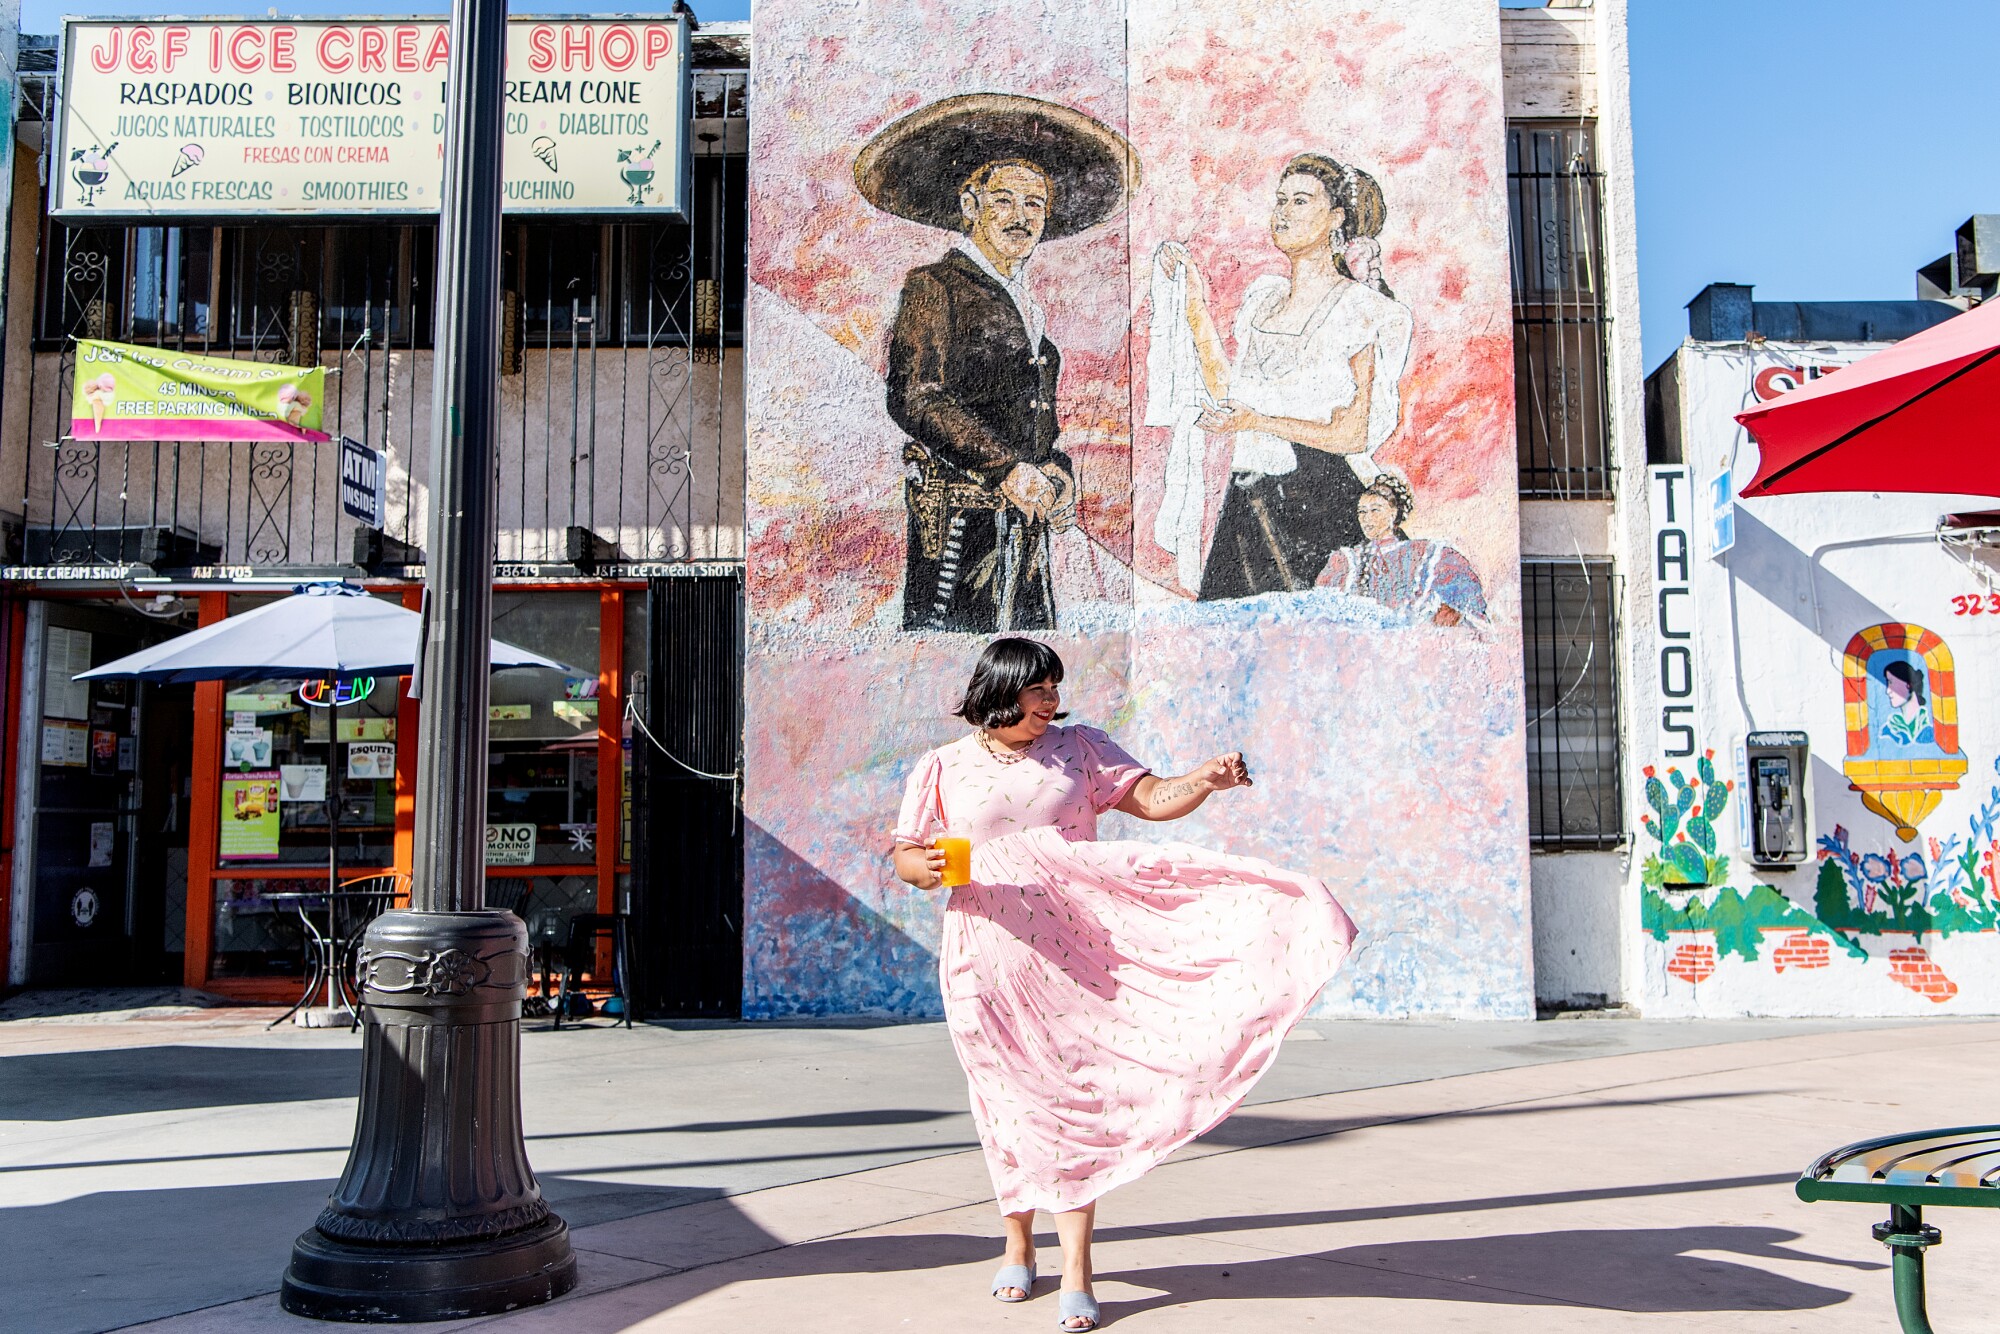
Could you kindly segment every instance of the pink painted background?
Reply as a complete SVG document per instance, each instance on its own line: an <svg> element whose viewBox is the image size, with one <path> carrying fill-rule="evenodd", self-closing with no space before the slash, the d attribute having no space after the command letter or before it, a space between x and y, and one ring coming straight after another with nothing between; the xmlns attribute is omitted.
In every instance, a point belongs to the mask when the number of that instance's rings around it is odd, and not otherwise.
<svg viewBox="0 0 2000 1334"><path fill-rule="evenodd" d="M1129 135L1144 177L1126 217L1037 251L1029 273L1064 361L1058 408L1084 492L1082 528L1056 544L1068 706L1166 773L1241 746L1260 780L1173 827L1108 818L1104 837L1184 837L1310 869L1335 885L1364 930L1358 952L1321 1002L1326 1013L1522 1016L1530 1010L1511 357L1497 19L1489 0L1353 0L1129 6L1117 0L1034 7L952 0L892 4L764 0L758 8L753 110L749 386L750 659L747 674L746 1013L938 1012L931 957L939 904L894 882L884 854L904 776L919 754L959 733L948 712L982 643L979 636L901 632L901 436L883 409L884 344L905 272L941 256L951 237L877 212L854 190L853 157L873 132L909 110L957 92L1022 92L1079 107ZM1285 268L1265 229L1278 167L1311 148L1374 174L1387 195L1383 274L1417 324L1398 432L1377 454L1417 486L1412 536L1450 540L1479 570L1495 615L1482 630L1385 627L1370 604L1314 592L1219 604L1190 604L1150 533L1162 486L1166 431L1132 426L1143 383L1150 254L1163 239L1187 241L1226 323L1251 279ZM1210 525L1227 475L1227 442L1210 441Z"/></svg>

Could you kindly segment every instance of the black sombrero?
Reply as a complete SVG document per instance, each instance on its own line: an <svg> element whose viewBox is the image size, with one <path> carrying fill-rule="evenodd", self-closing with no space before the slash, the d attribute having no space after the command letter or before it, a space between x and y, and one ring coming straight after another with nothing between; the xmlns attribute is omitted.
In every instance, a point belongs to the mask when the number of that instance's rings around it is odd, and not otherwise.
<svg viewBox="0 0 2000 1334"><path fill-rule="evenodd" d="M948 97L904 116L878 132L856 157L855 174L858 191L873 205L899 217L946 230L961 230L960 190L965 180L986 163L1018 158L1036 164L1050 179L1053 193L1043 239L1065 238L1097 225L1122 206L1139 180L1139 165L1128 142L1114 130L1081 111L1031 97L982 93Z"/></svg>

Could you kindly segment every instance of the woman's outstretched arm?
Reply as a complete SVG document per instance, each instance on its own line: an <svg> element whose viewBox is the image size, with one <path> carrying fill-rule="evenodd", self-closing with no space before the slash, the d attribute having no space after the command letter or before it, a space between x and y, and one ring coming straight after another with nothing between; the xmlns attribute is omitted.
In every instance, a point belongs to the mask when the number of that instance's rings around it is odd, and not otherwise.
<svg viewBox="0 0 2000 1334"><path fill-rule="evenodd" d="M1231 752L1211 760L1182 776L1162 778L1150 774L1140 779L1115 808L1138 818L1152 821L1167 821L1187 815L1202 805L1211 792L1252 785L1241 752Z"/></svg>

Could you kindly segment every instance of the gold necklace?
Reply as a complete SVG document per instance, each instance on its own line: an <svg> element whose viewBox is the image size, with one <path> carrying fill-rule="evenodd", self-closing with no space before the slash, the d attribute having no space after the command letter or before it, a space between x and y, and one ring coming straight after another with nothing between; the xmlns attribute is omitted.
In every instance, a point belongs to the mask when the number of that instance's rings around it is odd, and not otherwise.
<svg viewBox="0 0 2000 1334"><path fill-rule="evenodd" d="M999 764L1006 765L1017 764L1025 758L1025 748L1017 751L1009 747L996 746L990 732L982 728L979 734L983 747Z"/></svg>

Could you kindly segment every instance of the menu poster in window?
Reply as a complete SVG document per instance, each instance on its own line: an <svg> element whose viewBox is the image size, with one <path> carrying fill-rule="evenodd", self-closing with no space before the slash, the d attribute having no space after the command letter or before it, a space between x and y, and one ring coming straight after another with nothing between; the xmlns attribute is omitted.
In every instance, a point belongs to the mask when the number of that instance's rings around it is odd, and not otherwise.
<svg viewBox="0 0 2000 1334"><path fill-rule="evenodd" d="M41 761L44 765L64 767L83 767L88 764L89 748L89 729L82 724L62 721L44 722L42 734Z"/></svg>
<svg viewBox="0 0 2000 1334"><path fill-rule="evenodd" d="M252 728L247 731L232 730L225 735L226 766L238 768L260 768L269 766L273 752L273 735L271 729Z"/></svg>
<svg viewBox="0 0 2000 1334"><path fill-rule="evenodd" d="M89 732L89 769L92 774L98 776L113 776L117 771L118 735L110 730L94 729Z"/></svg>
<svg viewBox="0 0 2000 1334"><path fill-rule="evenodd" d="M281 800L288 802L309 803L324 803L327 795L327 765L286 764L280 766L281 784Z"/></svg>
<svg viewBox="0 0 2000 1334"><path fill-rule="evenodd" d="M90 668L93 638L90 632L51 626L46 630L43 675L43 713L45 717L86 720L89 715L89 683L73 680L76 675Z"/></svg>
<svg viewBox="0 0 2000 1334"><path fill-rule="evenodd" d="M346 743L359 742L392 741L396 734L396 721L393 717L377 718L343 718L339 720L339 740Z"/></svg>
<svg viewBox="0 0 2000 1334"><path fill-rule="evenodd" d="M347 751L347 777L352 780L392 780L395 775L395 748L393 744L355 743L349 745Z"/></svg>
<svg viewBox="0 0 2000 1334"><path fill-rule="evenodd" d="M219 841L219 855L226 859L275 859L279 854L280 804L280 774L275 770L226 775L221 784L221 827Z"/></svg>
<svg viewBox="0 0 2000 1334"><path fill-rule="evenodd" d="M107 868L112 865L115 842L114 824L110 822L92 822L89 827L88 855L87 866L91 868Z"/></svg>

